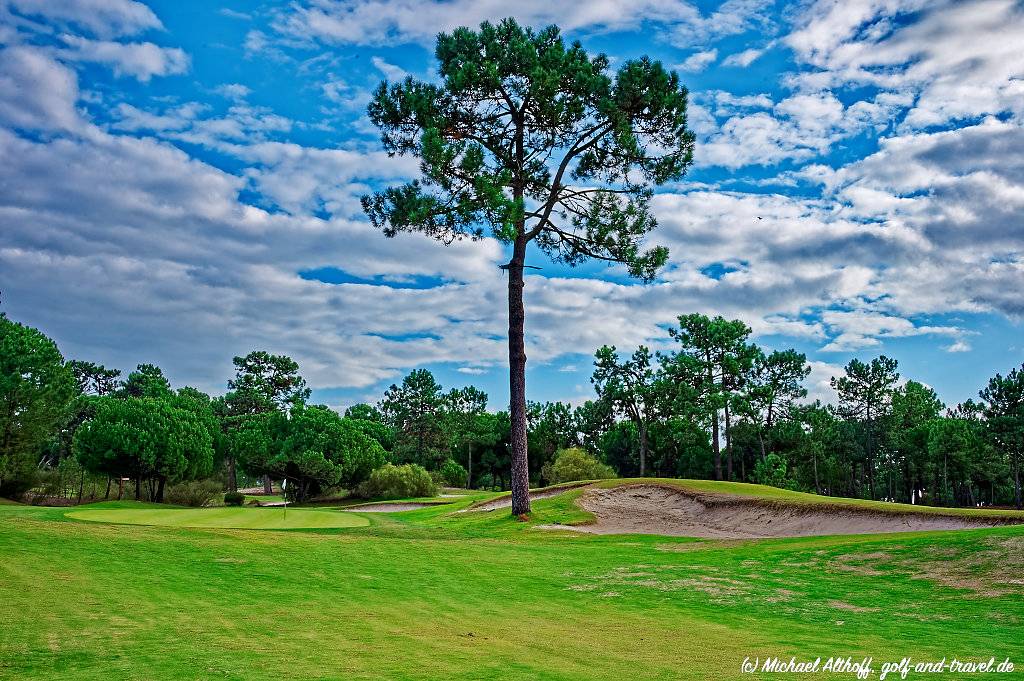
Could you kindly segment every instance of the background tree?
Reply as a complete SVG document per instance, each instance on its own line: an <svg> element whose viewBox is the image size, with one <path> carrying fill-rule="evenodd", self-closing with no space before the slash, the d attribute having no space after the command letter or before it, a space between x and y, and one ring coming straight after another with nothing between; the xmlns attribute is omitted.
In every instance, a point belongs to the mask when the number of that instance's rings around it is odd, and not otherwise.
<svg viewBox="0 0 1024 681"><path fill-rule="evenodd" d="M508 412L502 411L495 413L484 412L477 417L474 430L475 442L474 450L476 462L470 470L467 465L467 485L478 487L482 484L490 489L496 486L504 489L503 473L509 469L510 421Z"/></svg>
<svg viewBox="0 0 1024 681"><path fill-rule="evenodd" d="M395 430L394 458L401 463L415 463L430 470L446 458L448 444L444 428L445 405L441 386L429 370L418 369L405 376L400 386L393 384L386 391L378 407L386 424Z"/></svg>
<svg viewBox="0 0 1024 681"><path fill-rule="evenodd" d="M73 373L65 364L62 356L54 342L38 330L12 321L0 312L0 493L15 496L32 484L32 475L43 444L55 433L65 414L67 406L77 391Z"/></svg>
<svg viewBox="0 0 1024 681"><path fill-rule="evenodd" d="M170 383L158 366L151 364L139 364L135 371L131 372L122 385L119 394L123 397L148 398L164 398L171 394L171 388Z"/></svg>
<svg viewBox="0 0 1024 681"><path fill-rule="evenodd" d="M487 394L473 386L468 386L463 388L453 388L444 397L444 418L451 455L461 460L464 452L466 464L464 479L460 485L455 485L447 478L449 485L462 486L468 483L468 470L472 468L473 448L478 438L476 431L479 416L486 411L488 399ZM454 470L449 466L448 471Z"/></svg>
<svg viewBox="0 0 1024 681"><path fill-rule="evenodd" d="M552 459L558 450L576 445L577 439L576 425L572 409L568 404L556 401L543 403L535 402L528 403L528 433L531 473L531 479L542 479L543 466Z"/></svg>
<svg viewBox="0 0 1024 681"><path fill-rule="evenodd" d="M209 476L213 461L213 446L208 427L196 412L175 403L175 396L161 397L97 398L96 413L76 431L73 447L77 458L87 470L114 476L135 478L135 497L140 500L144 482L148 483L149 499L158 502L163 500L163 492L167 481Z"/></svg>
<svg viewBox="0 0 1024 681"><path fill-rule="evenodd" d="M1024 455L1024 365L1019 369L1013 369L1005 377L999 374L989 380L988 384L979 394L988 432L995 446L1008 458L1013 477L1014 501L1017 508L1022 509L1021 474L1021 460Z"/></svg>
<svg viewBox="0 0 1024 681"><path fill-rule="evenodd" d="M629 418L636 427L639 440L639 474L642 478L646 473L649 444L649 428L658 416L659 406L664 400L664 382L652 366L652 354L646 346L640 346L628 359L620 360L614 346L603 346L595 353L595 368L591 380L600 399L607 401L613 410Z"/></svg>
<svg viewBox="0 0 1024 681"><path fill-rule="evenodd" d="M646 58L624 61L613 76L606 55L589 56L578 42L567 46L554 26L536 32L508 18L496 26L485 22L477 32L464 27L437 37L438 85L407 79L401 83L381 83L368 109L370 120L381 129L383 146L389 154L413 154L421 159L422 179L363 198L363 207L373 223L389 237L405 231L422 232L447 244L462 238L481 238L489 226L493 236L512 247L508 273L511 447L513 515L530 511L523 294L528 244L533 244L554 260L574 265L591 258L624 264L631 275L650 280L667 259L666 248L640 249L644 236L656 226L648 207L653 185L680 179L692 160L693 135L686 127L687 92L676 74Z"/></svg>
<svg viewBox="0 0 1024 681"><path fill-rule="evenodd" d="M369 404L363 403L358 403L347 408L344 415L347 418L383 423L383 417L380 411L375 407Z"/></svg>
<svg viewBox="0 0 1024 681"><path fill-rule="evenodd" d="M788 416L796 402L808 395L803 383L811 371L805 355L794 350L775 351L767 355L759 349L755 349L750 373L740 400L740 411L755 425L761 459L766 458L765 434L773 428L778 418Z"/></svg>
<svg viewBox="0 0 1024 681"><path fill-rule="evenodd" d="M481 465L482 453L494 449L499 442L508 442L508 431L502 427L507 424L507 413L502 412L505 416L504 420L497 415L485 411L475 415L467 430L466 437L466 485L467 489L474 489L474 468L478 471L484 469Z"/></svg>
<svg viewBox="0 0 1024 681"><path fill-rule="evenodd" d="M739 403L738 390L751 367L757 351L755 347L746 342L752 330L740 320L726 320L719 316L712 318L702 314L679 315L679 328L670 329L670 334L680 346L680 350L664 359L666 371L676 384L676 389L688 401L694 401L705 413L711 425L711 440L714 453L715 479L722 480L722 470L719 414L725 409L727 421L726 426L727 448L731 444L728 419L732 409ZM727 473L732 478L731 451Z"/></svg>
<svg viewBox="0 0 1024 681"><path fill-rule="evenodd" d="M584 403L573 409L573 420L577 438L577 444L587 451L594 452L600 451L600 443L603 436L613 424L614 418L612 409L606 402L599 400L586 400Z"/></svg>
<svg viewBox="0 0 1024 681"><path fill-rule="evenodd" d="M236 376L228 382L229 391L224 399L230 429L248 417L276 412L284 413L308 399L311 392L304 379L299 373L299 365L291 358L284 355L274 355L264 351L254 351L243 357L237 356L233 358ZM232 451L228 458L228 488L233 491L237 489L235 462L238 452ZM272 494L273 490L269 474L263 474L264 494Z"/></svg>
<svg viewBox="0 0 1024 681"><path fill-rule="evenodd" d="M893 391L890 414L885 423L887 443L900 474L903 500L908 503L917 503L922 497L925 489L929 464L935 447L929 445L929 440L935 438L933 422L939 418L944 406L933 389L915 381L908 381L905 385ZM938 485L932 489L938 493Z"/></svg>
<svg viewBox="0 0 1024 681"><path fill-rule="evenodd" d="M337 484L351 491L370 476L371 471L386 464L386 456L382 447L374 440L366 436L349 421L327 407L299 405L292 409L290 418L276 421L282 427L278 434L280 440L274 456L270 457L269 468L278 475L289 480L288 494L297 501L303 501Z"/></svg>
<svg viewBox="0 0 1024 681"><path fill-rule="evenodd" d="M883 355L866 363L854 358L845 368L845 376L831 378L831 384L838 394L842 414L859 420L863 427L865 436L866 471L868 476L870 497L875 498L874 458L876 425L879 419L889 414L893 389L899 379L898 362Z"/></svg>
<svg viewBox="0 0 1024 681"><path fill-rule="evenodd" d="M101 396L112 394L118 389L121 371L117 369L108 369L100 364L79 360L72 360L67 364L74 375L81 394Z"/></svg>

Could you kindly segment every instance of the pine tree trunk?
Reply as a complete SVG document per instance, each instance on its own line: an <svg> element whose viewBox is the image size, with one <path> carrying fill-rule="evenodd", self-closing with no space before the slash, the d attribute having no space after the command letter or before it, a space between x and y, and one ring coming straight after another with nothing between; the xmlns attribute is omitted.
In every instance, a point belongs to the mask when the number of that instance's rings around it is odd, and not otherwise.
<svg viewBox="0 0 1024 681"><path fill-rule="evenodd" d="M471 441L468 445L468 458L467 481L466 489L472 489L472 444Z"/></svg>
<svg viewBox="0 0 1024 681"><path fill-rule="evenodd" d="M509 341L511 445L511 478L512 514L516 516L527 514L531 511L529 492L529 473L527 443L527 422L525 372L527 360L524 335L525 313L523 301L524 268L527 243L521 230L515 243L513 255L508 267Z"/></svg>
<svg viewBox="0 0 1024 681"><path fill-rule="evenodd" d="M235 457L232 455L227 456L228 490L232 492L237 491L237 478Z"/></svg>
<svg viewBox="0 0 1024 681"><path fill-rule="evenodd" d="M821 489L819 481L818 469L817 464L817 456L816 451L812 451L812 457L814 477L814 481L816 494L821 494Z"/></svg>
<svg viewBox="0 0 1024 681"><path fill-rule="evenodd" d="M728 401L727 400L724 407L725 421L725 432L727 459L727 480L731 481L733 478L733 455L730 429L731 431L731 426L730 413Z"/></svg>
<svg viewBox="0 0 1024 681"><path fill-rule="evenodd" d="M272 482L269 476L265 474L263 477L263 486L265 495L272 495L273 491Z"/></svg>
<svg viewBox="0 0 1024 681"><path fill-rule="evenodd" d="M1022 498L1020 474L1020 454L1014 456L1014 474L1015 496L1015 501L1017 510L1022 510Z"/></svg>
<svg viewBox="0 0 1024 681"><path fill-rule="evenodd" d="M722 481L722 468L721 453L719 439L719 433L718 412L716 408L712 415L712 440L714 456L715 480Z"/></svg>
<svg viewBox="0 0 1024 681"><path fill-rule="evenodd" d="M646 424L642 422L638 424L640 444L640 468L639 473L640 477L645 477L646 469L646 461L648 450L648 433Z"/></svg>

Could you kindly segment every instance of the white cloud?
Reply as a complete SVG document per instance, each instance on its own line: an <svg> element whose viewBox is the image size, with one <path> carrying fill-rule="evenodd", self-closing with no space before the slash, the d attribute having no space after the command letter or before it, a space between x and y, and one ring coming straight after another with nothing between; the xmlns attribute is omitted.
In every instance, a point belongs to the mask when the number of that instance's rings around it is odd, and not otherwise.
<svg viewBox="0 0 1024 681"><path fill-rule="evenodd" d="M695 108L698 117L693 126L699 137L695 155L696 164L736 169L750 165L774 165L786 160L806 161L827 154L837 142L869 129L882 130L888 126L893 112L906 101L885 92L870 101L856 102L846 107L830 90L799 91L774 104L767 95L751 95L739 97L720 91L699 94ZM714 106L706 112L724 120L701 119L700 106L706 99Z"/></svg>
<svg viewBox="0 0 1024 681"><path fill-rule="evenodd" d="M918 326L908 319L861 310L848 311L828 310L822 313L822 320L836 336L829 344L822 348L823 351L843 352L881 345L882 338L897 338L931 334L957 337L963 333L962 329L954 327Z"/></svg>
<svg viewBox="0 0 1024 681"><path fill-rule="evenodd" d="M190 61L188 55L179 48L168 48L149 43L125 43L113 41L88 39L73 35L65 34L61 39L70 48L62 51L61 56L69 60L101 63L111 66L116 76L128 75L146 83L154 76L163 76L183 73L188 70Z"/></svg>
<svg viewBox="0 0 1024 681"><path fill-rule="evenodd" d="M215 91L223 96L233 100L243 100L252 92L251 88L239 83L231 83L218 86Z"/></svg>
<svg viewBox="0 0 1024 681"><path fill-rule="evenodd" d="M384 75L386 79L393 82L403 80L409 75L407 71L387 62L378 56L374 56L371 60L374 66Z"/></svg>
<svg viewBox="0 0 1024 681"><path fill-rule="evenodd" d="M962 339L958 339L950 345L944 348L946 352L953 353L969 352L972 349L969 343Z"/></svg>
<svg viewBox="0 0 1024 681"><path fill-rule="evenodd" d="M0 17L12 10L19 15L44 19L50 22L67 27L71 26L83 29L103 38L137 34L146 30L159 30L164 27L152 10L143 3L131 0L6 0L0 6Z"/></svg>
<svg viewBox="0 0 1024 681"><path fill-rule="evenodd" d="M674 68L686 72L698 72L705 69L716 61L718 56L718 49L712 49L694 53Z"/></svg>
<svg viewBox="0 0 1024 681"><path fill-rule="evenodd" d="M77 79L74 72L54 60L41 51L30 47L14 46L0 51L0 92L6 93L0 99L0 121L15 128L31 130L73 130L81 127L81 122L75 107L79 96Z"/></svg>
<svg viewBox="0 0 1024 681"><path fill-rule="evenodd" d="M725 66L734 66L744 68L748 66L761 57L764 53L766 49L751 48L727 56L721 63Z"/></svg>
<svg viewBox="0 0 1024 681"><path fill-rule="evenodd" d="M437 33L461 26L478 26L481 22L499 17L513 16L523 24L536 27L557 24L564 31L616 31L636 29L648 22L665 24L665 38L677 45L689 46L747 30L764 21L762 13L769 3L765 0L728 0L713 14L705 16L692 4L679 0L639 0L630 4L611 0L594 0L584 3L552 3L545 0L522 0L513 6L493 0L451 0L444 2L423 2L415 0L317 0L313 2L296 3L278 14L274 26L280 33L292 40L305 41L312 39L328 42L370 45L403 42L434 43Z"/></svg>
<svg viewBox="0 0 1024 681"><path fill-rule="evenodd" d="M936 3L922 0L851 0L842 2L819 1L809 5L798 20L798 29L784 39L799 59L817 70L796 77L794 81L817 87L840 85L867 85L916 93L916 101L902 123L912 130L1001 112L1024 113L1024 84L1019 77L1024 70L1024 11L1014 0L944 0ZM914 21L897 21L912 15Z"/></svg>

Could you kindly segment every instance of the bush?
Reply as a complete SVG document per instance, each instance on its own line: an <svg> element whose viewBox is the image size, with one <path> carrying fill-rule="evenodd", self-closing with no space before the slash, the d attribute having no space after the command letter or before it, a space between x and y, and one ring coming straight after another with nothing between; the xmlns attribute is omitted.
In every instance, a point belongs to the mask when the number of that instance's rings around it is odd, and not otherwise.
<svg viewBox="0 0 1024 681"><path fill-rule="evenodd" d="M377 498L388 499L437 496L437 488L429 473L419 465L409 464L396 466L391 464L386 464L371 473L368 479L359 486L357 491L358 495L364 498Z"/></svg>
<svg viewBox="0 0 1024 681"><path fill-rule="evenodd" d="M435 472L440 480L440 484L452 487L465 487L467 480L467 470L455 461L449 458Z"/></svg>
<svg viewBox="0 0 1024 681"><path fill-rule="evenodd" d="M787 477L788 461L773 453L756 463L752 476L754 481L759 484L786 489L795 489L795 483Z"/></svg>
<svg viewBox="0 0 1024 681"><path fill-rule="evenodd" d="M226 506L243 506L245 499L245 494L235 491L225 493L223 501Z"/></svg>
<svg viewBox="0 0 1024 681"><path fill-rule="evenodd" d="M205 506L223 492L220 484L212 480L195 480L178 483L167 488L164 497L166 503L192 507L200 507Z"/></svg>
<svg viewBox="0 0 1024 681"><path fill-rule="evenodd" d="M615 478L616 475L612 468L601 462L584 450L577 448L557 450L554 459L542 466L542 477L550 484L555 484L574 481Z"/></svg>

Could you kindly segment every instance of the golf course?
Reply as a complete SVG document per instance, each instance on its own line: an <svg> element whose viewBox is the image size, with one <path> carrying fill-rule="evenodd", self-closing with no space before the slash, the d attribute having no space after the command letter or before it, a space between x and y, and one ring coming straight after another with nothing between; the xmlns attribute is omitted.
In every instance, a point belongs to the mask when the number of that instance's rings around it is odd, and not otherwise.
<svg viewBox="0 0 1024 681"><path fill-rule="evenodd" d="M1014 512L926 508L829 498L740 483L635 479L571 486L535 494L533 515L523 523L492 502L508 495L468 492L416 510L360 513L358 507L181 509L136 502L101 502L72 509L0 505L0 678L128 678L436 679L739 678L745 658L872 657L875 675L885 661L960 659L1024 660L1024 524L1024 515ZM676 493L704 503L730 501L779 513L891 515L961 521L974 529L754 539L705 539L644 533L598 534L577 531L610 518L607 506L597 515L584 510L588 497L617 490Z"/></svg>
<svg viewBox="0 0 1024 681"><path fill-rule="evenodd" d="M726 680L929 681L1024 678L1024 0L520 0L0 0L0 681L711 681Z"/></svg>

